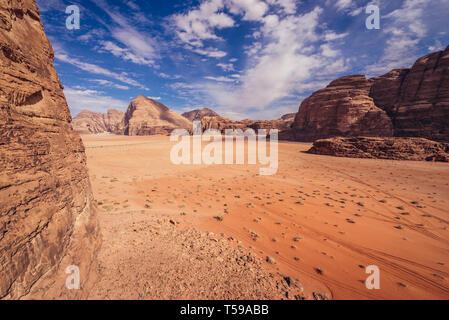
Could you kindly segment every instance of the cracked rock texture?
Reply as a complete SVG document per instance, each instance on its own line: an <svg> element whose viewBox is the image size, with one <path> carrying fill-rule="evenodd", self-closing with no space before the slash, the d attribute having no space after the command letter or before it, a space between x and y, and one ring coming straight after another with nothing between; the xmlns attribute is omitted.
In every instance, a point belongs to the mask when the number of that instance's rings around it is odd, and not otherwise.
<svg viewBox="0 0 449 320"><path fill-rule="evenodd" d="M86 167L86 158L82 141L71 127L71 118L58 76L53 66L54 53L44 31L34 0L0 0L0 184L0 298L12 299L23 298L79 298L86 294L86 283L89 278L92 259L100 243L95 210L92 206L92 194ZM81 276L81 290L67 291L65 284L67 276L65 269L71 265L79 266Z"/></svg>

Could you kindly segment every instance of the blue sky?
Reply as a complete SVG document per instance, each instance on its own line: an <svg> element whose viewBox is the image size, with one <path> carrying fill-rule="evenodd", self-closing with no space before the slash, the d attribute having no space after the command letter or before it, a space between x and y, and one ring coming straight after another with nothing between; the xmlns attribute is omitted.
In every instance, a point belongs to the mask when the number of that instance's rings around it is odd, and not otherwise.
<svg viewBox="0 0 449 320"><path fill-rule="evenodd" d="M302 100L316 90L325 87L332 79L349 74L381 75L394 68L409 67L419 57L433 51L444 49L449 43L449 25L447 18L449 0L411 0L395 1L335 0L207 0L200 1L132 0L113 1L101 0L37 0L44 26L55 51L55 66L65 87L64 91L73 116L84 109L101 112L111 108L125 110L132 99L141 94L154 98L180 113L197 108L208 107L231 119L275 119L286 113L296 112ZM381 13L381 30L369 30L365 27L366 7L370 4L378 5ZM70 5L79 5L81 16L80 30L67 30L65 8Z"/></svg>

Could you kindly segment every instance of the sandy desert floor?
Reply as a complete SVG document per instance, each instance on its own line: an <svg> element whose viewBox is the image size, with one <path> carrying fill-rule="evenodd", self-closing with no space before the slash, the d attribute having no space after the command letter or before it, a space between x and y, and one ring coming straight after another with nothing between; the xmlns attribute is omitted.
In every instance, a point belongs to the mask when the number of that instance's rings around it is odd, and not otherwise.
<svg viewBox="0 0 449 320"><path fill-rule="evenodd" d="M300 285L290 288L292 278L300 280L305 298L327 297L333 299L449 299L449 165L437 163L337 158L307 154L308 144L280 142L279 147L279 172L273 176L259 176L260 165L173 165L169 158L171 146L168 136L128 137L112 136L83 136L88 158L88 165L95 198L98 206L103 239L97 262L100 278L89 298L164 299L195 298L294 298ZM376 264L380 270L380 290L368 290L365 286L365 267ZM288 280L286 286L279 274Z"/></svg>

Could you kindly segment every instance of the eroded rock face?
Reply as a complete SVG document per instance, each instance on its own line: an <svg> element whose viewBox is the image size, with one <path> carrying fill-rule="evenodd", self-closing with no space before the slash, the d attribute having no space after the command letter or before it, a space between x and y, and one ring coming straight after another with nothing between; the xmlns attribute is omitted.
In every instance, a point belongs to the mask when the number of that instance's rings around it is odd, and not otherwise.
<svg viewBox="0 0 449 320"><path fill-rule="evenodd" d="M385 75L367 80L364 76L349 76L341 78L333 82L326 88L316 92L302 103L293 126L293 134L295 139L301 141L312 141L318 139L339 136L377 136L420 137L440 141L449 141L449 47L443 51L432 53L419 59L411 69L403 69L393 70Z"/></svg>
<svg viewBox="0 0 449 320"><path fill-rule="evenodd" d="M119 130L120 123L123 121L124 116L124 112L115 109L111 109L105 114L84 110L77 115L73 119L72 125L75 131L79 134L95 134L109 132L115 132Z"/></svg>
<svg viewBox="0 0 449 320"><path fill-rule="evenodd" d="M318 91L304 101L301 105L292 127L293 133L295 140L304 141L312 141L323 138L335 136L393 136L393 125L391 120L385 111L376 106L373 100L369 95L372 84L372 82L361 75L343 77L332 82L324 89Z"/></svg>
<svg viewBox="0 0 449 320"><path fill-rule="evenodd" d="M208 108L202 108L204 109L199 109L188 112L183 113L182 115L190 121L200 121L205 117L212 117L219 116L216 112Z"/></svg>
<svg viewBox="0 0 449 320"><path fill-rule="evenodd" d="M93 256L99 244L97 222L92 202L92 195L86 167L86 158L82 142L71 126L71 118L59 79L53 66L54 53L41 24L39 12L33 0L0 0L0 169L0 298L68 298L83 297L90 274ZM70 265L77 265L80 269L82 290L66 290L65 283L66 278L65 269Z"/></svg>
<svg viewBox="0 0 449 320"><path fill-rule="evenodd" d="M395 136L404 137L423 137L434 140L449 141L449 46L443 51L432 53L417 60L411 69L395 70L386 75L376 78L372 89L371 95L378 106L385 109L391 115L395 128Z"/></svg>
<svg viewBox="0 0 449 320"><path fill-rule="evenodd" d="M378 138L368 137L346 138L339 137L337 138L324 139L315 141L313 146L308 152L313 154L337 156L338 157L365 158L399 160L430 161L449 162L449 143L441 143L422 138Z"/></svg>
<svg viewBox="0 0 449 320"><path fill-rule="evenodd" d="M214 129L218 130L223 134L225 134L225 130L228 129L235 130L239 129L245 131L248 129L253 129L257 134L257 130L262 129L267 130L267 134L271 129L275 129L279 130L279 139L286 140L291 140L291 132L290 128L293 122L292 120L284 120L280 119L274 120L251 120L247 119L239 121L234 121L224 117L217 116L215 117L204 117L201 122L202 126L202 131L210 129Z"/></svg>
<svg viewBox="0 0 449 320"><path fill-rule="evenodd" d="M139 94L130 104L118 131L114 133L132 136L140 136L161 134L162 135L169 135L174 129L183 128L190 131L192 130L192 124L189 120L177 113L171 110L163 104Z"/></svg>

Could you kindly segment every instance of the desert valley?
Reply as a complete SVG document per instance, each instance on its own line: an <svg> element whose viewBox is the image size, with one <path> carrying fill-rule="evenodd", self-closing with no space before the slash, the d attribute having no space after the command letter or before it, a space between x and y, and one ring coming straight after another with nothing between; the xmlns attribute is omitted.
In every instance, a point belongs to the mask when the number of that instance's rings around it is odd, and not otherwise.
<svg viewBox="0 0 449 320"><path fill-rule="evenodd" d="M395 69L380 76L347 75L335 80L298 103L297 111L272 120L231 120L211 108L197 109L180 114L160 101L141 94L131 99L127 110L111 109L104 113L86 110L71 115L58 74L53 66L54 51L45 33L35 1L0 1L0 85L0 168L0 299L86 299L187 300L218 299L329 300L413 299L448 300L449 294L449 46L420 58L407 69ZM215 132L224 136L229 128L240 134L267 130L267 152L276 153L277 169L273 175L263 175L260 170L267 164L250 164L249 139L245 141L244 163L176 164L169 157L177 142L169 139L175 129L185 129L189 141L194 140L194 123L200 122L201 132ZM67 266L76 266L81 273L80 288L67 290ZM380 273L380 287L368 288L369 266L375 266ZM226 155L221 139L210 142L203 140L201 151L214 145ZM273 135L280 139L273 147Z"/></svg>

